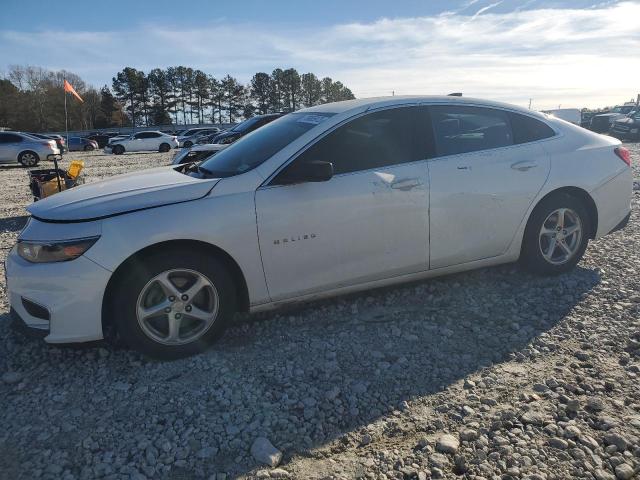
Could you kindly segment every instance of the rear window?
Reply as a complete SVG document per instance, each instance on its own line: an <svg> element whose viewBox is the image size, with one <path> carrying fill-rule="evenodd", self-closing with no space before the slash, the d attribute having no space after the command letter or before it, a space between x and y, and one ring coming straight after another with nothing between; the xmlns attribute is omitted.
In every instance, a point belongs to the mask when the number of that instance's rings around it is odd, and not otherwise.
<svg viewBox="0 0 640 480"><path fill-rule="evenodd" d="M541 121L528 116L510 112L509 114L513 133L514 143L519 144L531 142L551 137L555 135L554 130L545 123Z"/></svg>
<svg viewBox="0 0 640 480"><path fill-rule="evenodd" d="M436 148L438 156L461 154L513 145L513 139L509 120L507 112L490 108L480 107L445 105L436 105L431 107L432 121L436 139Z"/></svg>

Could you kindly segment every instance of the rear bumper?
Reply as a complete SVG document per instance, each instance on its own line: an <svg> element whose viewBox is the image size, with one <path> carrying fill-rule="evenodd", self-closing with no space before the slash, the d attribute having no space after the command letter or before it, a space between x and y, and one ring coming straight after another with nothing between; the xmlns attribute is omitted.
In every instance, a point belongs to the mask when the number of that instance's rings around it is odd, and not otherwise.
<svg viewBox="0 0 640 480"><path fill-rule="evenodd" d="M631 212L630 212L609 232L608 233L610 234L616 232L625 228L628 224L631 216Z"/></svg>
<svg viewBox="0 0 640 480"><path fill-rule="evenodd" d="M627 221L631 211L631 201L633 194L633 176L630 168L626 168L622 172L591 192L591 196L595 202L598 214L598 223L595 240L613 231L616 231L617 227Z"/></svg>

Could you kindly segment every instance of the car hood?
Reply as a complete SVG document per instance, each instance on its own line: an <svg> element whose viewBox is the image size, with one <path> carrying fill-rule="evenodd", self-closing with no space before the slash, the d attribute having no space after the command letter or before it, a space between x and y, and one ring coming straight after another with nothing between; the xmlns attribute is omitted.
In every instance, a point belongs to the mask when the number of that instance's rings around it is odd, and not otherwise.
<svg viewBox="0 0 640 480"><path fill-rule="evenodd" d="M144 209L199 199L207 195L220 179L199 179L188 176L174 170L175 167L161 167L112 177L106 180L79 186L51 196L35 203L26 209L36 218L47 221L66 222L88 221Z"/></svg>

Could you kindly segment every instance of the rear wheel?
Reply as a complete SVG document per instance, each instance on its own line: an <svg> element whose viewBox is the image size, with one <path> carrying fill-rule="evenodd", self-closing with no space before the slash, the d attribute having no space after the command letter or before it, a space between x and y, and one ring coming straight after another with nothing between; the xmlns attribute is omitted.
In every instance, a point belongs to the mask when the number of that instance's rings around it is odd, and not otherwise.
<svg viewBox="0 0 640 480"><path fill-rule="evenodd" d="M18 158L19 162L26 167L33 167L37 165L39 161L39 156L34 152L30 151L26 151L21 153Z"/></svg>
<svg viewBox="0 0 640 480"><path fill-rule="evenodd" d="M91 145L85 145L84 147L84 151L90 151L94 150L94 147Z"/></svg>
<svg viewBox="0 0 640 480"><path fill-rule="evenodd" d="M171 250L155 253L144 257L130 267L121 284L116 287L110 300L119 336L131 347L149 356L165 359L181 358L203 351L220 336L235 313L235 287L232 278L222 263L214 258L209 258L196 251Z"/></svg>
<svg viewBox="0 0 640 480"><path fill-rule="evenodd" d="M115 145L112 150L114 154L119 155L123 154L125 151L124 147L121 145Z"/></svg>
<svg viewBox="0 0 640 480"><path fill-rule="evenodd" d="M159 148L159 151L164 153L169 151L171 147L170 145L166 143L162 143Z"/></svg>
<svg viewBox="0 0 640 480"><path fill-rule="evenodd" d="M521 254L521 261L527 269L536 273L548 275L559 274L573 269L583 256L588 244L591 228L591 220L585 207L579 199L566 194L557 194L544 199L534 210L526 227Z"/></svg>

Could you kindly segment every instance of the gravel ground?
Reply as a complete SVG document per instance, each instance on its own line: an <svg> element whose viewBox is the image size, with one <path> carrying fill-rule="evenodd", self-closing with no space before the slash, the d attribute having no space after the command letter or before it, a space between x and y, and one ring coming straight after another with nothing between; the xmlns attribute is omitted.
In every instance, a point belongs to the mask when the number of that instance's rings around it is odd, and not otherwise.
<svg viewBox="0 0 640 480"><path fill-rule="evenodd" d="M635 194L632 221L626 229L592 244L576 271L556 278L536 278L511 265L472 272L241 319L216 346L198 357L163 364L108 345L60 349L10 331L6 298L0 296L0 477L10 479L166 478L170 479L291 478L309 479L334 478L408 479L447 478L492 479L636 479L640 470L640 295L637 275L640 265L639 195ZM30 200L23 168L0 168L0 250L2 258L15 241ZM168 163L171 154L129 154L118 157L98 153L72 155L86 160L87 181L126 171ZM640 177L640 144L631 144L636 175Z"/></svg>

